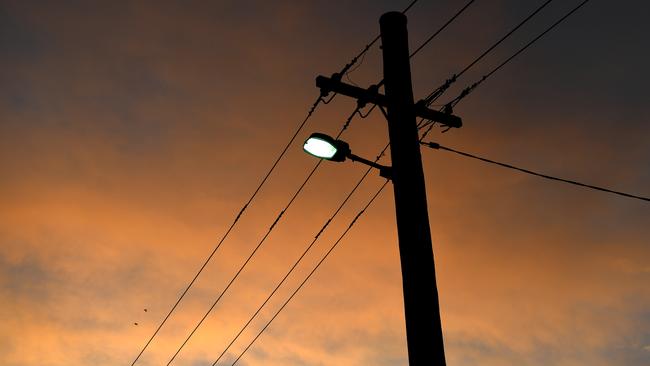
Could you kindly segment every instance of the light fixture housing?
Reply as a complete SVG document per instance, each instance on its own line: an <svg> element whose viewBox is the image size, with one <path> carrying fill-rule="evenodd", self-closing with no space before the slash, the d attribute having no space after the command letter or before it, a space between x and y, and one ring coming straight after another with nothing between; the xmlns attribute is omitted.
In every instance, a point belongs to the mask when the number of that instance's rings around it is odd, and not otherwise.
<svg viewBox="0 0 650 366"><path fill-rule="evenodd" d="M323 133L312 133L308 139L305 142L302 149L309 154L318 158L338 162L343 162L350 155L351 151L348 143L340 140L337 140Z"/></svg>

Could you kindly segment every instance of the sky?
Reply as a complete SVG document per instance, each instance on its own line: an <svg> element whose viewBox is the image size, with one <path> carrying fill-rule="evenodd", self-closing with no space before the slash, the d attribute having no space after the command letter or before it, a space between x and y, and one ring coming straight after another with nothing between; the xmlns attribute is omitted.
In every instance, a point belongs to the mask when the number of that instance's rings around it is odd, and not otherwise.
<svg viewBox="0 0 650 366"><path fill-rule="evenodd" d="M378 18L385 12L404 9L408 1L0 1L0 364L8 366L130 365L258 185L319 94L314 77L335 73L379 33ZM650 208L649 203L546 180L439 151L422 149L447 363L454 366L550 365L638 366L650 364ZM552 175L649 197L650 193L650 123L647 109L650 55L647 45L650 6L646 1L592 1L485 82L454 108L465 126L444 133L434 128L431 140L453 148ZM392 189L385 189L306 284L242 358L239 365L407 365L407 353ZM366 170L360 163L323 163L244 270L174 361L172 365L211 365L312 239ZM301 143L312 132L336 134L356 103L339 95L329 105L320 105L221 247L136 365L165 365L266 232L317 161L302 152ZM479 0L411 60L415 98L422 98L475 58L534 9L541 1ZM229 366L328 249L384 181L373 171L321 236L308 256L220 363ZM440 100L453 98L578 3L567 0L552 3L458 80ZM464 1L419 1L408 11L410 46L413 50L464 5ZM342 137L356 154L372 160L387 142L386 123L377 111L365 119L356 118ZM375 45L347 81L365 87L382 79L381 50Z"/></svg>

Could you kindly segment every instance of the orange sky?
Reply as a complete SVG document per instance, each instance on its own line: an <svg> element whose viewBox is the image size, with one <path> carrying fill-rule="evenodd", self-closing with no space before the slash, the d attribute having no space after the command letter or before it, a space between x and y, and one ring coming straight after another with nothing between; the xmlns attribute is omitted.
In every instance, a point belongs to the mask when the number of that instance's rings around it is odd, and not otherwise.
<svg viewBox="0 0 650 366"><path fill-rule="evenodd" d="M335 73L378 32L378 17L386 11L403 9L407 2L187 2L1 2L0 9L0 361L5 366L129 365L242 207L316 97L315 75ZM646 365L650 363L650 207L647 203L552 182L462 158L443 151L422 150L448 365ZM465 127L431 137L441 144L551 174L646 196L650 195L650 131L647 108L650 55L647 49L648 4L594 1L485 83L455 109ZM372 206L309 282L242 359L241 365L407 365L400 272L391 188ZM363 173L363 165L324 163L227 295L172 364L176 365L210 365L307 245ZM316 161L301 152L301 142L313 131L335 134L355 104L341 95L330 105L321 106L191 291L137 365L164 365L266 231ZM416 99L423 96L460 69L536 7L538 2L478 1L458 21L411 61ZM232 360L287 297L384 180L373 173L320 239L295 275L227 356ZM442 100L453 97L574 5L563 1L552 6L464 76ZM422 0L408 13L412 49L450 17L464 2ZM373 158L387 141L386 124L378 113L367 119L355 119L343 137L357 155ZM351 79L363 86L381 78L381 53L375 46Z"/></svg>

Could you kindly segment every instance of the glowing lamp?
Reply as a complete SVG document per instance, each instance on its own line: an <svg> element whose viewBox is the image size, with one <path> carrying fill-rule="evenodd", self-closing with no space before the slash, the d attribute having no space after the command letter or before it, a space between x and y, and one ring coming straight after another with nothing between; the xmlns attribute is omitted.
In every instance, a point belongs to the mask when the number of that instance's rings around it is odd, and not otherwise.
<svg viewBox="0 0 650 366"><path fill-rule="evenodd" d="M321 159L324 159L332 161L341 162L345 160L351 153L349 144L343 141L335 139L327 135L320 133L313 133L305 142L303 146L304 151L311 155Z"/></svg>

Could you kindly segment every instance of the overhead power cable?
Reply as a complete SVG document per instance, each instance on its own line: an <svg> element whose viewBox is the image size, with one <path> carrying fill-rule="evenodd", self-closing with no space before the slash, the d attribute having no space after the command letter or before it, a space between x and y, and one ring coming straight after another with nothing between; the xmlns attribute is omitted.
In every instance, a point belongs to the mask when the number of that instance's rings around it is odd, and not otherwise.
<svg viewBox="0 0 650 366"><path fill-rule="evenodd" d="M289 148L299 133L313 114L318 105L324 101L322 96L319 96L310 108L306 116L300 124L271 167L267 172L252 194L236 216L231 224L212 251L202 264L199 269L161 322L135 358L132 362L131 366L135 365L144 352L176 309L189 290L194 284L199 276L213 257L238 222L242 215L257 195Z"/></svg>
<svg viewBox="0 0 650 366"><path fill-rule="evenodd" d="M562 178L552 176L517 167L512 165L477 156L469 153L463 152L447 147L441 145L434 142L427 142L422 144L431 148L435 149L448 151L463 156L468 157L485 162L507 168L550 180L558 181L582 187L618 195L630 198L646 201L650 201L650 198L613 190L579 182Z"/></svg>
<svg viewBox="0 0 650 366"><path fill-rule="evenodd" d="M557 26L570 16L573 14L590 0L583 0L583 1L547 28L541 33L526 44L505 60L482 77L480 79L464 89L458 96L447 103L448 108L453 108L464 98L483 82L524 51Z"/></svg>
<svg viewBox="0 0 650 366"><path fill-rule="evenodd" d="M227 352L229 348L233 345L250 324L274 295L277 291L285 282L295 269L318 240L321 235L335 218L343 208L358 188L367 177L373 168L369 167L338 207L317 233L314 238L299 257L294 263L289 270L268 296L225 348L211 366L215 366ZM374 162L377 163L390 145L386 145L382 151L377 156Z"/></svg>
<svg viewBox="0 0 650 366"><path fill-rule="evenodd" d="M440 110L448 113L452 113L455 106L483 82L507 64L541 38L574 13L590 0L583 0L583 1L530 41L478 80L466 88L456 97L441 107ZM441 86L432 92L426 99L427 105L431 105L434 101L438 99L456 79L456 74L450 79L449 79ZM418 128L424 128L428 126L428 128L422 135L421 140L425 138L435 125L434 121L428 124L421 122ZM497 44L501 42L505 38L502 38ZM542 9L538 8L536 12ZM547 3L541 5L545 6ZM518 27L522 25L521 22ZM509 32L511 35L513 31ZM446 132L448 129L442 131ZM530 15L527 19L530 19ZM476 62L471 63L475 64Z"/></svg>
<svg viewBox="0 0 650 366"><path fill-rule="evenodd" d="M488 48L459 72L451 76L447 81L437 88L426 97L424 101L427 106L431 105L435 99L436 99L441 95L459 78L504 41L525 24L549 4L554 0L547 0L543 3L523 20L497 41Z"/></svg>
<svg viewBox="0 0 650 366"><path fill-rule="evenodd" d="M411 59L414 56L426 46L432 40L448 26L472 4L476 0L471 0L467 3L453 16L441 27L435 32L415 50L410 54Z"/></svg>
<svg viewBox="0 0 650 366"><path fill-rule="evenodd" d="M483 53L473 61L457 74L458 78L466 72L505 40L511 36L517 30L531 19L539 12L554 0L547 0L515 27L490 47Z"/></svg>
<svg viewBox="0 0 650 366"><path fill-rule="evenodd" d="M408 12L408 10L410 10L418 1L419 0L414 0L401 12L404 13Z"/></svg>
<svg viewBox="0 0 650 366"><path fill-rule="evenodd" d="M135 358L130 366L134 366L167 321L208 264L236 225L243 214L255 198L287 151L313 114L320 103L328 104L335 95L328 100L324 100L324 96L320 95L311 106L306 116L300 124L283 149L245 204L240 210L231 224L217 244L200 267L189 283L184 289L179 297ZM363 48L364 49L342 68L338 75L346 74L370 48L381 38L378 36ZM402 11L405 13L419 1L414 0Z"/></svg>
<svg viewBox="0 0 650 366"><path fill-rule="evenodd" d="M459 16L476 0L470 0L445 23L421 44L409 55L409 59L412 58L427 45ZM375 39L364 48L360 54L353 59L356 63L356 60L367 52L370 47L379 40L381 35L378 35ZM359 114L362 118L366 118L377 105L373 105L369 111L364 115L359 110ZM383 78L375 85L370 87L377 89L385 84ZM345 74L349 81L351 81L348 75L357 68L350 70L347 64L345 70L347 70ZM448 79L447 86L440 92L440 96L444 92L455 79L455 75L453 81ZM416 1L414 1L401 13L405 13ZM430 100L427 105L429 105L434 101ZM340 73L334 76L340 77Z"/></svg>
<svg viewBox="0 0 650 366"><path fill-rule="evenodd" d="M412 58L427 45L438 35L445 29L476 0L471 0L467 3L444 24L437 30L426 40L419 46L409 55L409 59ZM377 84L376 87L383 86L385 80L381 79ZM376 38L378 39L381 37L379 36Z"/></svg>
<svg viewBox="0 0 650 366"><path fill-rule="evenodd" d="M167 363L166 365L169 366L174 360L197 330L202 324L214 308L219 302L244 269L266 240L276 226L279 221L286 211L293 203L299 194L309 181L320 165L322 160L316 164L307 177L282 211L277 216L265 234L250 254L215 300L203 316Z"/></svg>
<svg viewBox="0 0 650 366"><path fill-rule="evenodd" d="M347 76L358 68L360 64L353 68L351 67L358 62L360 57L362 62L365 55L374 44L380 39L380 35L377 35L372 41L365 46L359 54L358 54L347 64L344 67L337 75L345 75ZM419 0L414 0L401 12L404 14L414 6Z"/></svg>
<svg viewBox="0 0 650 366"><path fill-rule="evenodd" d="M242 272L267 239L285 213L292 205L319 167L323 160L319 160L317 164L313 168L285 206L280 212L262 238L228 283L189 334L169 360L166 365L169 366L175 359L184 347L209 315ZM350 122L357 113L360 107L357 107L349 116L346 120L343 126L336 137L338 139L349 126Z"/></svg>
<svg viewBox="0 0 650 366"><path fill-rule="evenodd" d="M231 365L232 366L238 363L243 356L264 332L277 317L311 277L343 239L359 219L366 211L388 184L389 180L386 180L380 188L357 214L353 219L345 230L306 277L283 304L270 319L234 361Z"/></svg>

